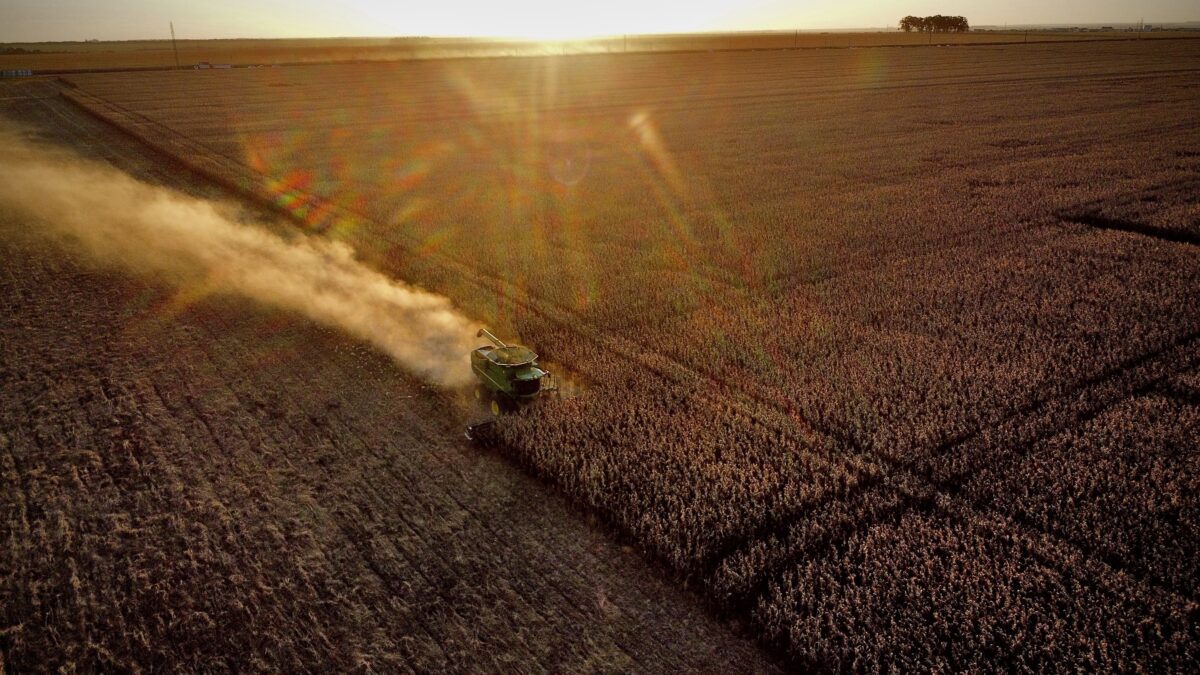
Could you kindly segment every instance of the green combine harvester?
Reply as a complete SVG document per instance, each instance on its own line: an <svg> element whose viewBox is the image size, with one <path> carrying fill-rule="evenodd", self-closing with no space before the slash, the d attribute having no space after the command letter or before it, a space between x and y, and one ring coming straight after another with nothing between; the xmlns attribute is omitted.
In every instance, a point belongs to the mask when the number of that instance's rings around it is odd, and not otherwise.
<svg viewBox="0 0 1200 675"><path fill-rule="evenodd" d="M471 352L471 368L479 381L475 393L478 400L487 402L494 417L532 402L542 395L557 389L551 374L538 366L536 353L526 347L506 344L485 329L480 329L476 337L486 337L494 344L481 346Z"/></svg>

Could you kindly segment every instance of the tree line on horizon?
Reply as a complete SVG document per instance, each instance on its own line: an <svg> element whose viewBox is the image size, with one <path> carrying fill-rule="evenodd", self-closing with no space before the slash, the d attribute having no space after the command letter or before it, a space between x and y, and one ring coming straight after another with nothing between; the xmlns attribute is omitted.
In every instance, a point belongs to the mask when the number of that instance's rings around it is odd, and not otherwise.
<svg viewBox="0 0 1200 675"><path fill-rule="evenodd" d="M970 28L967 19L961 16L945 16L941 14L927 17L907 16L901 19L899 25L901 30L908 32L916 31L927 32L968 32Z"/></svg>

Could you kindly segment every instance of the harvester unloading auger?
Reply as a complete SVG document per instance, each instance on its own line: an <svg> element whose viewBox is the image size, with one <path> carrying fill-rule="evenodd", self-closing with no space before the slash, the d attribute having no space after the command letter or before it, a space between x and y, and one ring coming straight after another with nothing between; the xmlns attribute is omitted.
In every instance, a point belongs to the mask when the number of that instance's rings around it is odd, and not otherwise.
<svg viewBox="0 0 1200 675"><path fill-rule="evenodd" d="M472 351L470 357L472 371L479 381L475 389L476 400L487 403L494 418L528 404L548 393L557 391L557 385L550 373L540 367L537 362L538 355L526 347L506 344L489 331L481 328L476 337L486 337L492 344L479 347ZM494 419L486 422L469 425L466 429L466 437L472 440L481 428L494 423Z"/></svg>

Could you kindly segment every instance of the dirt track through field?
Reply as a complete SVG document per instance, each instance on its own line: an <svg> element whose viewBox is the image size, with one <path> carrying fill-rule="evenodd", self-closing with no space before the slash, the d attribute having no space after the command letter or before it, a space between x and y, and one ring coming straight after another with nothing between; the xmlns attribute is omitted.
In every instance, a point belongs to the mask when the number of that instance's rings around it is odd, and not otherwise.
<svg viewBox="0 0 1200 675"><path fill-rule="evenodd" d="M82 265L79 243L35 234L37 222L4 208L0 215L3 376L2 449L5 604L0 619L0 663L22 670L34 655L59 654L61 665L100 669L124 666L233 668L370 667L387 670L520 669L533 671L594 668L646 671L771 669L758 650L713 621L694 599L588 525L551 491L496 457L475 451L459 440L461 418L421 385L369 348L290 313ZM36 126L36 137L83 148L136 174L208 197L211 188L185 180L170 166L58 103L22 100L5 108L9 116L35 123L53 105L53 123ZM56 633L75 636L59 649L50 648Z"/></svg>

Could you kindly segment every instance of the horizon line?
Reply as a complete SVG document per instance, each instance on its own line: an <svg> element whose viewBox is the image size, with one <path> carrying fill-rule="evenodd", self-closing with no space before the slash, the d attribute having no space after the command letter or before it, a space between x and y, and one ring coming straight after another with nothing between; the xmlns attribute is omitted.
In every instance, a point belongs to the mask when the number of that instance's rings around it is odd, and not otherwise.
<svg viewBox="0 0 1200 675"><path fill-rule="evenodd" d="M771 28L730 30L609 33L561 38L542 38L514 35L415 34L401 35L334 35L330 36L302 35L278 37L180 37L177 41L251 41L326 40L350 40L459 39L557 43L609 39L625 36L654 37L665 36L736 35L743 34L845 32L901 32L897 26L860 26L854 27ZM1180 26L1194 24L1200 25L1200 18L1181 21L1157 21L1153 20L1112 22L1099 21L1058 23L976 24L971 29L1007 29L1011 30L1072 27L1135 26L1142 24L1154 26ZM172 41L171 36L105 39L96 38L76 39L26 39L15 41L0 40L0 45L41 44L68 44Z"/></svg>

